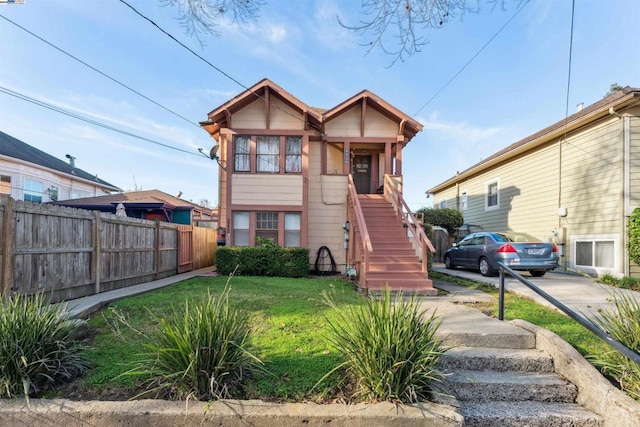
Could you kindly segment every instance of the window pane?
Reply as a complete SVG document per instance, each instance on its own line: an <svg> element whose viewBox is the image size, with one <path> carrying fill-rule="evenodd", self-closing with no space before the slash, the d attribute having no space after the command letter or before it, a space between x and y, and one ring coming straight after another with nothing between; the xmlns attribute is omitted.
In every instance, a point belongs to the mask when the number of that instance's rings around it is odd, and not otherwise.
<svg viewBox="0 0 640 427"><path fill-rule="evenodd" d="M278 212L258 212L256 215L256 230L278 230Z"/></svg>
<svg viewBox="0 0 640 427"><path fill-rule="evenodd" d="M41 182L29 180L30 179L24 179L24 200L27 201L38 202L42 202L43 189L43 185Z"/></svg>
<svg viewBox="0 0 640 427"><path fill-rule="evenodd" d="M0 193L3 194L11 194L11 178L10 176L0 175Z"/></svg>
<svg viewBox="0 0 640 427"><path fill-rule="evenodd" d="M301 137L287 137L286 142L285 172L301 172L302 146L302 141Z"/></svg>
<svg viewBox="0 0 640 427"><path fill-rule="evenodd" d="M257 172L279 172L279 137L275 136L266 137L262 136L257 138Z"/></svg>
<svg viewBox="0 0 640 427"><path fill-rule="evenodd" d="M595 241L595 267L614 268L614 241Z"/></svg>
<svg viewBox="0 0 640 427"><path fill-rule="evenodd" d="M234 246L249 246L249 212L234 212L233 217L234 221L233 240Z"/></svg>
<svg viewBox="0 0 640 427"><path fill-rule="evenodd" d="M284 247L300 247L300 213L285 213L285 238Z"/></svg>
<svg viewBox="0 0 640 427"><path fill-rule="evenodd" d="M467 196L467 192L463 192L461 198L461 210L466 210L467 208L468 200Z"/></svg>
<svg viewBox="0 0 640 427"><path fill-rule="evenodd" d="M591 266L593 265L593 245L591 241L577 241L576 244L576 265Z"/></svg>
<svg viewBox="0 0 640 427"><path fill-rule="evenodd" d="M251 141L249 136L236 136L234 139L234 171L245 172L250 172L250 145Z"/></svg>
<svg viewBox="0 0 640 427"><path fill-rule="evenodd" d="M300 231L286 230L285 231L285 242L284 246L287 247L300 247Z"/></svg>
<svg viewBox="0 0 640 427"><path fill-rule="evenodd" d="M487 205L488 207L497 206L498 204L498 183L496 182L497 183L492 183L487 186Z"/></svg>
<svg viewBox="0 0 640 427"><path fill-rule="evenodd" d="M300 214L298 213L286 213L285 216L285 230L300 230Z"/></svg>

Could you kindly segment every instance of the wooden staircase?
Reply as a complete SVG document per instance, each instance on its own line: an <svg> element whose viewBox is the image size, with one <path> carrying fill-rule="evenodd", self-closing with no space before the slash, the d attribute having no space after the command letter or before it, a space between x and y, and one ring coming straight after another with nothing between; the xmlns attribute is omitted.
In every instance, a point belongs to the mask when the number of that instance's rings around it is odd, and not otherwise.
<svg viewBox="0 0 640 427"><path fill-rule="evenodd" d="M389 286L394 291L403 291L407 293L416 293L424 295L436 295L437 291L433 287L426 271L422 271L422 264L413 247L401 220L397 216L391 203L384 195L370 194L359 194L358 198L370 237L373 251L369 256L369 267L366 273L366 283L359 285L371 292L378 292ZM355 232L359 233L357 226Z"/></svg>

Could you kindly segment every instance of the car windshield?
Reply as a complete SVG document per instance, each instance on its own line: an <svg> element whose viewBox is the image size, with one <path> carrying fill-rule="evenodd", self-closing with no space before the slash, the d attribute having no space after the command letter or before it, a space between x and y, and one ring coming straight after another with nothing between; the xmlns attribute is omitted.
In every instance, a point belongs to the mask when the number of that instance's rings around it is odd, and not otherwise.
<svg viewBox="0 0 640 427"><path fill-rule="evenodd" d="M492 236L495 241L501 243L522 243L526 242L528 243L537 242L541 242L541 240L535 237L525 233L492 233Z"/></svg>

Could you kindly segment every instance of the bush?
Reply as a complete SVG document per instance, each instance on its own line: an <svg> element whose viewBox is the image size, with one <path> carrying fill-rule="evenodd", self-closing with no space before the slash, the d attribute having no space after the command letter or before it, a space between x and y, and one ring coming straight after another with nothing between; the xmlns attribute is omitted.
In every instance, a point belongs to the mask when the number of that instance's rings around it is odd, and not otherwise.
<svg viewBox="0 0 640 427"><path fill-rule="evenodd" d="M328 299L328 303L332 305L337 312L337 321L328 320L332 335L329 339L331 344L345 358L325 378L337 371L344 370L346 374L346 380L355 383L355 395L370 400L412 403L427 398L430 391L430 382L441 379L441 375L434 366L439 357L445 350L440 339L434 336L440 323L433 313L428 317L426 311L420 309L414 297L406 300L401 292L397 295L395 304L390 291L386 290L380 300L369 298L364 306L352 307L345 309L338 308Z"/></svg>
<svg viewBox="0 0 640 427"><path fill-rule="evenodd" d="M635 208L631 215L629 219L628 234L628 245L629 255L631 259L636 265L640 265L640 208Z"/></svg>
<svg viewBox="0 0 640 427"><path fill-rule="evenodd" d="M613 308L609 310L601 310L598 317L594 317L591 322L633 351L640 355L640 303L633 297L621 291L615 291L611 292ZM603 373L615 379L623 390L633 398L640 401L640 367L617 351L613 350L599 355L588 357L596 366L600 367Z"/></svg>
<svg viewBox="0 0 640 427"><path fill-rule="evenodd" d="M259 247L221 247L217 249L216 256L217 271L223 275L229 275L235 270L237 275L284 277L306 277L309 272L309 250L305 248L283 248L276 245L267 244Z"/></svg>
<svg viewBox="0 0 640 427"><path fill-rule="evenodd" d="M624 289L628 289L636 291L640 291L640 279L632 277L628 277L618 278L610 274L605 274L598 279L599 282L607 285Z"/></svg>
<svg viewBox="0 0 640 427"><path fill-rule="evenodd" d="M456 209L445 208L441 209L426 208L422 208L416 212L422 212L424 216L424 223L434 226L438 226L446 229L450 236L454 236L457 229L463 225L464 221L462 213Z"/></svg>
<svg viewBox="0 0 640 427"><path fill-rule="evenodd" d="M199 303L190 305L187 299L183 312L178 312L174 307L172 315L169 319L157 318L152 314L153 321L159 323L159 331L147 337L144 346L149 352L143 354L140 362L129 374L140 374L150 377L146 393L154 393L180 399L194 397L201 400L226 398L231 396L231 391L240 384L244 374L261 365L260 361L249 352L250 327L247 314L229 306L229 289L228 285L217 298L209 293L206 299ZM126 322L121 316L121 322Z"/></svg>
<svg viewBox="0 0 640 427"><path fill-rule="evenodd" d="M39 294L32 297L17 295L5 302L0 313L0 397L31 396L64 381L69 380L82 373L88 367L83 355L85 343L75 335L80 320L72 319L68 311L61 305L51 305L43 295Z"/></svg>

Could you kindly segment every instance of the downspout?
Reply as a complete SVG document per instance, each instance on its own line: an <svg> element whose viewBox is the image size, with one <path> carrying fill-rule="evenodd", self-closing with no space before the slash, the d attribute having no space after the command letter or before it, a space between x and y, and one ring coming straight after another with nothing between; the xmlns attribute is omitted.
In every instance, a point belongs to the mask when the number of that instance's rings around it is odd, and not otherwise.
<svg viewBox="0 0 640 427"><path fill-rule="evenodd" d="M629 276L630 272L630 265L628 250L628 234L627 230L628 224L628 220L631 214L630 210L630 150L631 146L630 137L630 117L621 115L615 111L613 107L609 107L609 114L622 119L621 124L621 142L623 146L621 164L622 162L622 190L620 195L621 201L621 207L620 223L622 247L621 248L621 260L617 261L619 266L622 262L622 272L624 276Z"/></svg>

